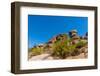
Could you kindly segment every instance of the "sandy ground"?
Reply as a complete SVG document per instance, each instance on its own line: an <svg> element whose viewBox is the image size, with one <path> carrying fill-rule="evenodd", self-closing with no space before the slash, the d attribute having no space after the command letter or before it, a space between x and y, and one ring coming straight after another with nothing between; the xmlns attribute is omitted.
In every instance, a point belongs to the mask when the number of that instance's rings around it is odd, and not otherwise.
<svg viewBox="0 0 100 76"><path fill-rule="evenodd" d="M40 55L34 56L29 59L29 61L38 60L56 60L50 55L52 54L42 54ZM82 53L76 56L70 56L65 59L83 59L88 57L83 54L85 53ZM57 58L57 60L58 60L58 59Z"/></svg>
<svg viewBox="0 0 100 76"><path fill-rule="evenodd" d="M33 57L29 59L29 61L36 60L53 60L53 57L51 57L51 54L40 54L42 55L33 56Z"/></svg>

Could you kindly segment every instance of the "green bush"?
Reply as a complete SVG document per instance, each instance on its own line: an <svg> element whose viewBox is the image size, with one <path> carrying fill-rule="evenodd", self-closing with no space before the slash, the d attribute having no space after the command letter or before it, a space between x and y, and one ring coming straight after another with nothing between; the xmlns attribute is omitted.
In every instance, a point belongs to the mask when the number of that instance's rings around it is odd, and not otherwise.
<svg viewBox="0 0 100 76"><path fill-rule="evenodd" d="M71 55L74 56L80 54L80 53L79 49L83 47L87 44L87 42L81 41L78 42L78 43L70 46L72 50Z"/></svg>
<svg viewBox="0 0 100 76"><path fill-rule="evenodd" d="M83 48L87 43L83 41L79 41L77 44L69 45L67 44L69 44L71 40L65 40L63 41L59 41L54 44L53 49L53 54L52 55L63 59L69 56L74 56L80 54L80 52L79 50L82 46Z"/></svg>
<svg viewBox="0 0 100 76"><path fill-rule="evenodd" d="M76 48L80 48L85 46L87 43L88 42L80 41L76 44Z"/></svg>
<svg viewBox="0 0 100 76"><path fill-rule="evenodd" d="M34 56L37 55L39 55L43 53L43 48L32 48L31 50Z"/></svg>
<svg viewBox="0 0 100 76"><path fill-rule="evenodd" d="M60 41L55 43L53 49L53 54L51 55L56 56L63 59L70 55L70 50L68 46L68 41L67 40L63 42Z"/></svg>
<svg viewBox="0 0 100 76"><path fill-rule="evenodd" d="M80 54L79 49L75 48L71 53L71 56L75 56Z"/></svg>

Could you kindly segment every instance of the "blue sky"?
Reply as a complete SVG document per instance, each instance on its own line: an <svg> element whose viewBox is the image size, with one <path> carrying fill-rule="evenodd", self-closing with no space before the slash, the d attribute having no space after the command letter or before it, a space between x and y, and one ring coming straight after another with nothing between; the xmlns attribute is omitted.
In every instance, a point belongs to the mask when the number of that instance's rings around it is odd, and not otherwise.
<svg viewBox="0 0 100 76"><path fill-rule="evenodd" d="M88 32L88 17L82 17L66 16L55 16L39 15L28 15L28 44L29 48L33 47L35 45L41 44L46 42L56 35L63 33L67 33L72 30L75 29L78 31L78 35L80 36L85 35L86 32Z"/></svg>

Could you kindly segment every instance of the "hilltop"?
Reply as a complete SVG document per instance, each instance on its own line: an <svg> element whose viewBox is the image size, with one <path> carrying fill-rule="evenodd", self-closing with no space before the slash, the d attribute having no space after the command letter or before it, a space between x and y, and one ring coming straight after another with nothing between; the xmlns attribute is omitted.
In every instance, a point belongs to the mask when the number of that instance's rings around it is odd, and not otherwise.
<svg viewBox="0 0 100 76"><path fill-rule="evenodd" d="M77 30L70 30L72 31L68 32L68 34L65 33L59 34L53 37L47 42L45 44L41 44L34 46L32 47L34 48L30 48L29 50L28 57L29 55L29 60L48 60L63 59L72 59L83 58L87 58L88 56L88 35L87 31L85 35L80 37L79 35L78 37L78 33Z"/></svg>

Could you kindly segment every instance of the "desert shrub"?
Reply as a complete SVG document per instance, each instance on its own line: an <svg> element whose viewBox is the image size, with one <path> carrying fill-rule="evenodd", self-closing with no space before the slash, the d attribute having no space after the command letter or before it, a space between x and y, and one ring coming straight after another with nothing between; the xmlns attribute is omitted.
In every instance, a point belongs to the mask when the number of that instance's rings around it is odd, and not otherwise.
<svg viewBox="0 0 100 76"><path fill-rule="evenodd" d="M63 59L70 55L70 50L67 44L68 44L68 41L66 40L63 42L60 41L55 43L53 49L53 54L51 55L56 56Z"/></svg>
<svg viewBox="0 0 100 76"><path fill-rule="evenodd" d="M83 47L88 43L80 40L78 43L70 46L72 50L71 55L74 56L80 54L80 50L79 49Z"/></svg>
<svg viewBox="0 0 100 76"><path fill-rule="evenodd" d="M43 48L32 48L31 50L33 55L36 56L34 55L39 55L43 53Z"/></svg>
<svg viewBox="0 0 100 76"><path fill-rule="evenodd" d="M70 45L69 47L69 51L70 49L72 53L74 49L75 51L76 45L75 43L74 45Z"/></svg>
<svg viewBox="0 0 100 76"><path fill-rule="evenodd" d="M55 42L53 46L53 51L52 55L63 59L69 56L75 56L80 54L80 53L79 49L83 47L87 44L87 42L79 40L79 42L75 44L70 44L72 45L68 44L72 41L71 37L70 39L66 40L68 39L62 41L58 40L57 42L56 40L56 44Z"/></svg>
<svg viewBox="0 0 100 76"><path fill-rule="evenodd" d="M85 46L87 43L88 42L80 41L76 44L76 48L80 48Z"/></svg>
<svg viewBox="0 0 100 76"><path fill-rule="evenodd" d="M77 47L76 49L76 44L72 45L69 45L68 48L70 52L70 55L73 56L80 54L79 53Z"/></svg>
<svg viewBox="0 0 100 76"><path fill-rule="evenodd" d="M80 54L79 50L76 48L75 48L71 54L71 56L75 56Z"/></svg>

